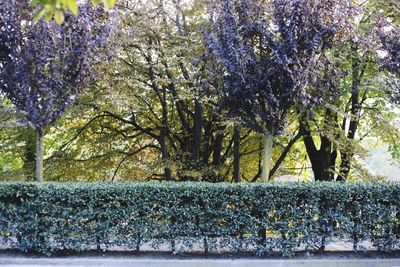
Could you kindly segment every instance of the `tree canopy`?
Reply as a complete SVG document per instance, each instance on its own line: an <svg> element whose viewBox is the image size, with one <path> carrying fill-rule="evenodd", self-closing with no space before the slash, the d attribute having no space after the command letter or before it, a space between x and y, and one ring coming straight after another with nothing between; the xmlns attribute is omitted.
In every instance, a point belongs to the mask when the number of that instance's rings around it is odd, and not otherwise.
<svg viewBox="0 0 400 267"><path fill-rule="evenodd" d="M398 166L400 157L398 128L399 100L399 9L394 1L357 1L211 0L189 1L177 0L123 1L83 5L76 13L68 1L50 10L47 20L34 18L40 8L30 6L28 1L1 1L0 8L0 85L1 89L0 168L2 179L31 180L37 153L34 148L35 132L27 126L46 128L44 140L44 179L49 180L122 181L153 180L250 182L288 179L342 181L386 179L370 159ZM62 12L62 20L56 18L55 10ZM42 1L43 7L56 1ZM118 20L108 17L111 13L117 15ZM113 60L108 60L110 49L113 53Z"/></svg>
<svg viewBox="0 0 400 267"><path fill-rule="evenodd" d="M94 64L100 60L101 49L107 44L107 37L110 33L111 24L106 24L102 9L81 4L79 17L67 12L63 25L59 25L51 21L40 20L34 23L29 12L28 1L13 2L0 2L0 12L2 16L0 23L0 37L2 48L2 54L0 58L0 89L4 94L24 116L27 124L38 131L38 146L47 126L56 121L72 104L80 92L87 87L89 81L93 79L94 69ZM42 173L37 173L37 177L40 181Z"/></svg>

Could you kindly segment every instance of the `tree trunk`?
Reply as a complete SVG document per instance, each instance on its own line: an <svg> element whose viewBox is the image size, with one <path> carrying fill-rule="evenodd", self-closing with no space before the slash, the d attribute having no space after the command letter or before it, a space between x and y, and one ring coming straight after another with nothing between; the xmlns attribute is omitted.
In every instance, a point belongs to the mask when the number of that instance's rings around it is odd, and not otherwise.
<svg viewBox="0 0 400 267"><path fill-rule="evenodd" d="M348 140L354 140L358 127L360 115L360 93L359 88L361 79L364 74L365 69L366 65L360 67L360 60L358 57L357 46L353 46L352 73L352 81L351 104L351 116L349 128L347 135ZM351 167L351 162L355 153L350 149L350 151L341 151L341 157L342 161L340 167L340 172L337 181L346 181L349 175Z"/></svg>
<svg viewBox="0 0 400 267"><path fill-rule="evenodd" d="M348 153L342 152L341 155L341 159L340 172L336 180L336 181L341 182L347 181L350 172L351 166L351 159L353 156L353 154L352 153Z"/></svg>
<svg viewBox="0 0 400 267"><path fill-rule="evenodd" d="M215 167L219 168L221 164L221 154L223 147L224 133L223 135L222 131L225 130L225 126L220 126L217 128L217 132L214 143L213 144L213 152L212 165Z"/></svg>
<svg viewBox="0 0 400 267"><path fill-rule="evenodd" d="M201 142L202 124L202 107L200 101L198 100L198 96L196 96L195 103L195 113L194 120L193 139L192 158L193 162L197 162L199 158Z"/></svg>
<svg viewBox="0 0 400 267"><path fill-rule="evenodd" d="M311 156L310 159L312 162L312 168L314 175L315 182L316 181L333 181L334 179L334 174L332 170L334 167L334 161L333 161L328 158L336 158L336 156L332 156L331 154L327 152L320 151L315 155Z"/></svg>
<svg viewBox="0 0 400 267"><path fill-rule="evenodd" d="M270 171L269 176L270 181L274 175L277 171L280 166L281 165L288 154L292 147L302 135L303 134L299 131L289 142L279 157Z"/></svg>
<svg viewBox="0 0 400 267"><path fill-rule="evenodd" d="M43 180L43 167L44 147L44 132L42 128L37 128L36 131L36 168L35 173L36 181L38 182L42 182Z"/></svg>
<svg viewBox="0 0 400 267"><path fill-rule="evenodd" d="M235 183L239 183L240 181L240 138L241 140L239 128L240 127L236 126L234 128L233 138L234 148L234 161L233 163L234 167L233 176Z"/></svg>
<svg viewBox="0 0 400 267"><path fill-rule="evenodd" d="M169 157L168 151L165 139L165 136L162 134L161 138L160 136L161 155L163 160L166 165L164 168L164 173L166 181L172 181L172 176L170 168L168 167L169 161L168 163Z"/></svg>
<svg viewBox="0 0 400 267"><path fill-rule="evenodd" d="M168 117L167 96L167 89L163 87L162 96L160 100L160 101L162 105L162 126L160 134L160 144L162 157L166 166L164 167L164 171L165 179L168 181L172 181L171 168L170 170L169 163L169 154L167 144L167 140L169 132L168 127Z"/></svg>
<svg viewBox="0 0 400 267"><path fill-rule="evenodd" d="M202 163L205 166L209 165L211 153L209 152L211 151L210 140L212 140L213 133L212 130L212 122L210 121L206 123L204 127L204 135L202 142L202 146L200 147L200 151Z"/></svg>
<svg viewBox="0 0 400 267"><path fill-rule="evenodd" d="M35 173L36 155L36 130L29 127L27 127L26 132L23 133L25 141L24 161L23 168L27 174L28 178L34 177Z"/></svg>
<svg viewBox="0 0 400 267"><path fill-rule="evenodd" d="M271 163L272 153L273 139L273 135L269 133L265 133L264 138L263 160L262 167L261 182L268 182L269 180L270 167Z"/></svg>
<svg viewBox="0 0 400 267"><path fill-rule="evenodd" d="M303 134L303 140L306 148L307 154L310 160L314 176L315 181L334 181L334 173L333 171L335 167L337 155L337 151L330 139L322 135L320 135L321 144L320 149L317 149L308 124L306 116L300 119L300 130ZM325 123L330 120L334 120L331 113L326 115Z"/></svg>

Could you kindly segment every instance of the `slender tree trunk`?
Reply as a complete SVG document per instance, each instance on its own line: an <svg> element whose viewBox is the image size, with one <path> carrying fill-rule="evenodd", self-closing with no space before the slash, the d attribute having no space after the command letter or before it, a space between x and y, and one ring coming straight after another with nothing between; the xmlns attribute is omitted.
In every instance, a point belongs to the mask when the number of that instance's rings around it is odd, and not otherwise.
<svg viewBox="0 0 400 267"><path fill-rule="evenodd" d="M351 158L354 156L350 153L348 153L342 152L341 157L342 162L341 163L340 168L340 172L336 180L336 181L341 182L343 182L347 180L350 172L351 166Z"/></svg>
<svg viewBox="0 0 400 267"><path fill-rule="evenodd" d="M167 165L165 166L164 171L165 179L168 181L172 181L172 177L171 170L169 166L169 154L167 145L168 129L168 116L167 101L166 88L163 88L161 101L162 105L162 126L160 134L160 143L162 158L165 162L163 162Z"/></svg>
<svg viewBox="0 0 400 267"><path fill-rule="evenodd" d="M359 88L362 76L364 75L365 67L366 65L360 67L360 60L358 57L358 47L353 45L352 50L353 48L352 78L351 111L350 110L351 116L349 128L347 135L348 140L354 140L358 128L360 113L360 92ZM341 161L340 172L337 181L346 181L349 175L351 167L351 162L354 156L354 152L350 150L351 151L342 151L341 154L342 163Z"/></svg>
<svg viewBox="0 0 400 267"><path fill-rule="evenodd" d="M194 134L193 138L194 138L193 142L192 155L192 161L197 162L199 158L201 142L202 122L202 107L200 101L198 100L198 96L196 96L195 103L195 109L194 124L194 128L193 130Z"/></svg>
<svg viewBox="0 0 400 267"><path fill-rule="evenodd" d="M44 132L42 128L37 128L36 131L36 168L35 173L36 181L38 182L42 182L43 180L43 167L44 147Z"/></svg>
<svg viewBox="0 0 400 267"><path fill-rule="evenodd" d="M35 173L36 155L36 130L29 127L27 127L25 134L24 132L25 140L24 163L23 168L29 178L34 177Z"/></svg>
<svg viewBox="0 0 400 267"><path fill-rule="evenodd" d="M213 144L213 152L212 165L219 168L221 164L221 153L223 148L223 144L224 136L222 132L225 128L225 126L219 127L218 126L217 132L214 143Z"/></svg>
<svg viewBox="0 0 400 267"><path fill-rule="evenodd" d="M212 140L213 133L212 132L212 122L207 122L204 127L204 135L203 140L201 140L203 144L201 147L200 151L202 163L205 166L209 164L210 160L211 153L209 152L211 151L210 140Z"/></svg>
<svg viewBox="0 0 400 267"><path fill-rule="evenodd" d="M263 160L262 167L261 180L259 181L264 182L265 182L269 181L269 177L271 161L272 156L273 136L273 135L269 133L265 133L264 138Z"/></svg>
<svg viewBox="0 0 400 267"><path fill-rule="evenodd" d="M271 179L277 171L290 151L293 145L302 137L302 133L299 131L289 142L279 157L270 171L269 176L270 181Z"/></svg>
<svg viewBox="0 0 400 267"><path fill-rule="evenodd" d="M239 183L240 181L240 138L241 140L239 128L240 127L236 126L234 128L233 138L234 148L234 163L233 161L234 169L233 176L235 183Z"/></svg>
<svg viewBox="0 0 400 267"><path fill-rule="evenodd" d="M167 166L164 167L164 173L166 181L172 181L172 176L170 168L168 166L169 162L168 164L169 156L168 151L166 143L164 134L162 134L160 138L161 139L160 141L161 153L162 159L166 162L164 162Z"/></svg>

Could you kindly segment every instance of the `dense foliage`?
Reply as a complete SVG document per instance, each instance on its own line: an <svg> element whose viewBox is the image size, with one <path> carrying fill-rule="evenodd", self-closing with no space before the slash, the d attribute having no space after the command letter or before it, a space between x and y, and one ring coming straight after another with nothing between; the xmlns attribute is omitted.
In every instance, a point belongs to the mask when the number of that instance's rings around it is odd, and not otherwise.
<svg viewBox="0 0 400 267"><path fill-rule="evenodd" d="M82 59L84 71L74 78L70 75L81 61L72 55L68 70L62 68L54 49L62 45L61 36L54 39L55 47L37 31L36 51L25 50L23 64L15 65L16 71L0 69L8 83L26 87L35 79L46 86L41 89L37 86L27 95L31 98L40 90L44 92L30 116L36 112L35 123L44 124L55 121L47 130L44 139L44 171L46 180L60 181L161 180L228 182L292 179L299 180L365 180L398 179L400 152L398 112L399 87L398 57L399 9L392 0L344 1L317 1L197 0L172 0L126 1L120 0L114 7L121 19L117 31L117 60L96 64L104 56L91 49L100 44L114 44L101 39L91 47ZM0 179L32 180L35 159L35 132L18 121L26 115L2 93L0 99ZM22 23L21 31L26 37L29 30L47 25L52 31L69 28L94 29L98 17L93 18L83 9L76 18L69 13L67 4L53 7L52 3L74 3L70 0L38 0L51 8L58 7L66 23L60 25L51 20L39 20L37 24ZM2 1L1 22L12 19L34 18L36 9L17 4L25 1ZM11 22L11 27L2 28L0 58L7 61L6 44L18 52L12 44L19 35L9 33L19 25ZM25 68L29 58L39 67L35 73ZM67 47L82 46L80 38L73 37ZM100 23L100 33L108 34L110 25ZM51 56L50 65L43 63L47 52ZM14 4L19 13L5 11ZM95 8L89 3L88 10L104 9L102 4ZM47 94L50 82L55 89ZM74 85L83 81L64 90L60 85ZM93 76L97 74L93 83L87 83ZM87 60L95 55L95 63ZM61 79L60 72L69 73ZM82 41L88 39L88 35L82 35ZM48 75L51 69L56 75Z"/></svg>
<svg viewBox="0 0 400 267"><path fill-rule="evenodd" d="M383 69L394 75L388 82L390 86L389 94L391 100L398 104L400 103L400 28L396 27L389 23L383 23L384 30L386 28L388 29L381 34L381 39L382 45L381 49L384 54L380 62Z"/></svg>
<svg viewBox="0 0 400 267"><path fill-rule="evenodd" d="M43 137L47 126L56 121L76 99L77 95L88 86L88 82L92 80L95 68L94 64L101 60L101 51L107 43L107 39L111 34L112 24L107 22L107 17L101 8L93 8L84 1L80 6L80 15L76 17L70 13L66 13L65 22L61 25L42 19L36 22L32 19L32 9L29 5L29 1L2 1L0 5L1 18L0 23L0 92L6 96L25 117L26 122L37 131L37 154L36 177L39 181L43 179Z"/></svg>
<svg viewBox="0 0 400 267"><path fill-rule="evenodd" d="M71 12L75 15L78 15L79 12L78 3L80 3L75 0L32 0L30 5L36 6L40 6L34 17L37 19L44 17L48 20L54 18L55 21L60 24L64 22L65 12ZM115 4L116 0L91 0L92 5L97 5L100 3L102 3L106 9L111 8Z"/></svg>
<svg viewBox="0 0 400 267"><path fill-rule="evenodd" d="M338 44L341 37L349 28L348 21L353 14L352 8L347 1L295 1L275 0L263 5L255 0L243 0L235 1L227 0L225 1L213 1L209 10L212 30L208 37L207 47L217 58L223 69L223 87L218 89L222 92L222 103L230 112L237 116L249 127L266 134L262 179L266 182L269 178L270 161L272 146L272 137L282 132L288 123L287 118L294 109L301 113L314 105L323 103L322 94L334 94L334 88L327 92L324 86L314 85L322 65L317 63L321 60L321 53L328 48ZM321 178L316 174L317 179Z"/></svg>
<svg viewBox="0 0 400 267"><path fill-rule="evenodd" d="M0 232L4 242L10 244L23 251L31 251L49 254L67 250L74 251L83 251L96 248L103 250L115 246L139 250L144 245L150 245L157 248L161 245L166 245L175 253L188 250L194 246L199 247L206 252L220 253L224 251L250 251L258 255L279 251L284 255L292 255L296 250L321 251L331 242L338 239L350 240L354 245L354 250L363 250L359 243L368 239L379 251L391 251L399 249L400 241L400 184L391 183L336 183L243 184L237 185L201 183L130 183L110 184L48 183L39 184L27 183L0 183Z"/></svg>
<svg viewBox="0 0 400 267"><path fill-rule="evenodd" d="M320 94L315 92L310 93L306 90L317 70L317 63L321 50L334 46L337 32L345 31L351 12L347 1L291 1L279 0L271 1L269 5L263 5L255 0L242 0L236 1L226 0L224 1L213 1L210 10L212 29L207 46L218 58L226 74L223 78L225 106L235 113L245 113L240 117L251 127L274 134L281 132L283 127L287 124L286 119L293 105L302 105L307 107L312 103L320 103Z"/></svg>
<svg viewBox="0 0 400 267"><path fill-rule="evenodd" d="M58 25L53 22L48 22L43 20L33 23L29 14L28 1L5 1L0 4L0 12L2 16L0 23L0 36L2 53L0 59L0 89L26 117L26 121L34 128L46 127L60 117L76 98L77 94L83 90L92 76L93 63L97 61L96 54L100 48L105 45L110 29L101 18L102 14L100 10L94 9L88 6L81 6L81 13L78 18L69 13L65 15L67 19L63 25Z"/></svg>

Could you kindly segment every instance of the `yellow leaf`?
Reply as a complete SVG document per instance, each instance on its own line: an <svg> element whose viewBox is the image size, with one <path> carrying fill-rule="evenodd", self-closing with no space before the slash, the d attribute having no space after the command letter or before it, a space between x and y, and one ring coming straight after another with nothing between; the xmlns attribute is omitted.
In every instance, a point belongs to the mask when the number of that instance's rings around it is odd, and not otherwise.
<svg viewBox="0 0 400 267"><path fill-rule="evenodd" d="M107 10L113 7L116 2L116 0L103 0L104 6L106 10Z"/></svg>
<svg viewBox="0 0 400 267"><path fill-rule="evenodd" d="M64 20L64 14L62 10L55 10L54 14L54 18L57 24L61 24Z"/></svg>
<svg viewBox="0 0 400 267"><path fill-rule="evenodd" d="M43 7L44 11L44 15L46 19L46 20L50 20L52 17L54 10L55 12L55 7L51 5L46 5Z"/></svg>
<svg viewBox="0 0 400 267"><path fill-rule="evenodd" d="M76 16L78 15L78 8L76 3L75 0L67 0L67 5L69 10Z"/></svg>
<svg viewBox="0 0 400 267"><path fill-rule="evenodd" d="M91 0L93 6L97 6L100 2L100 0Z"/></svg>

